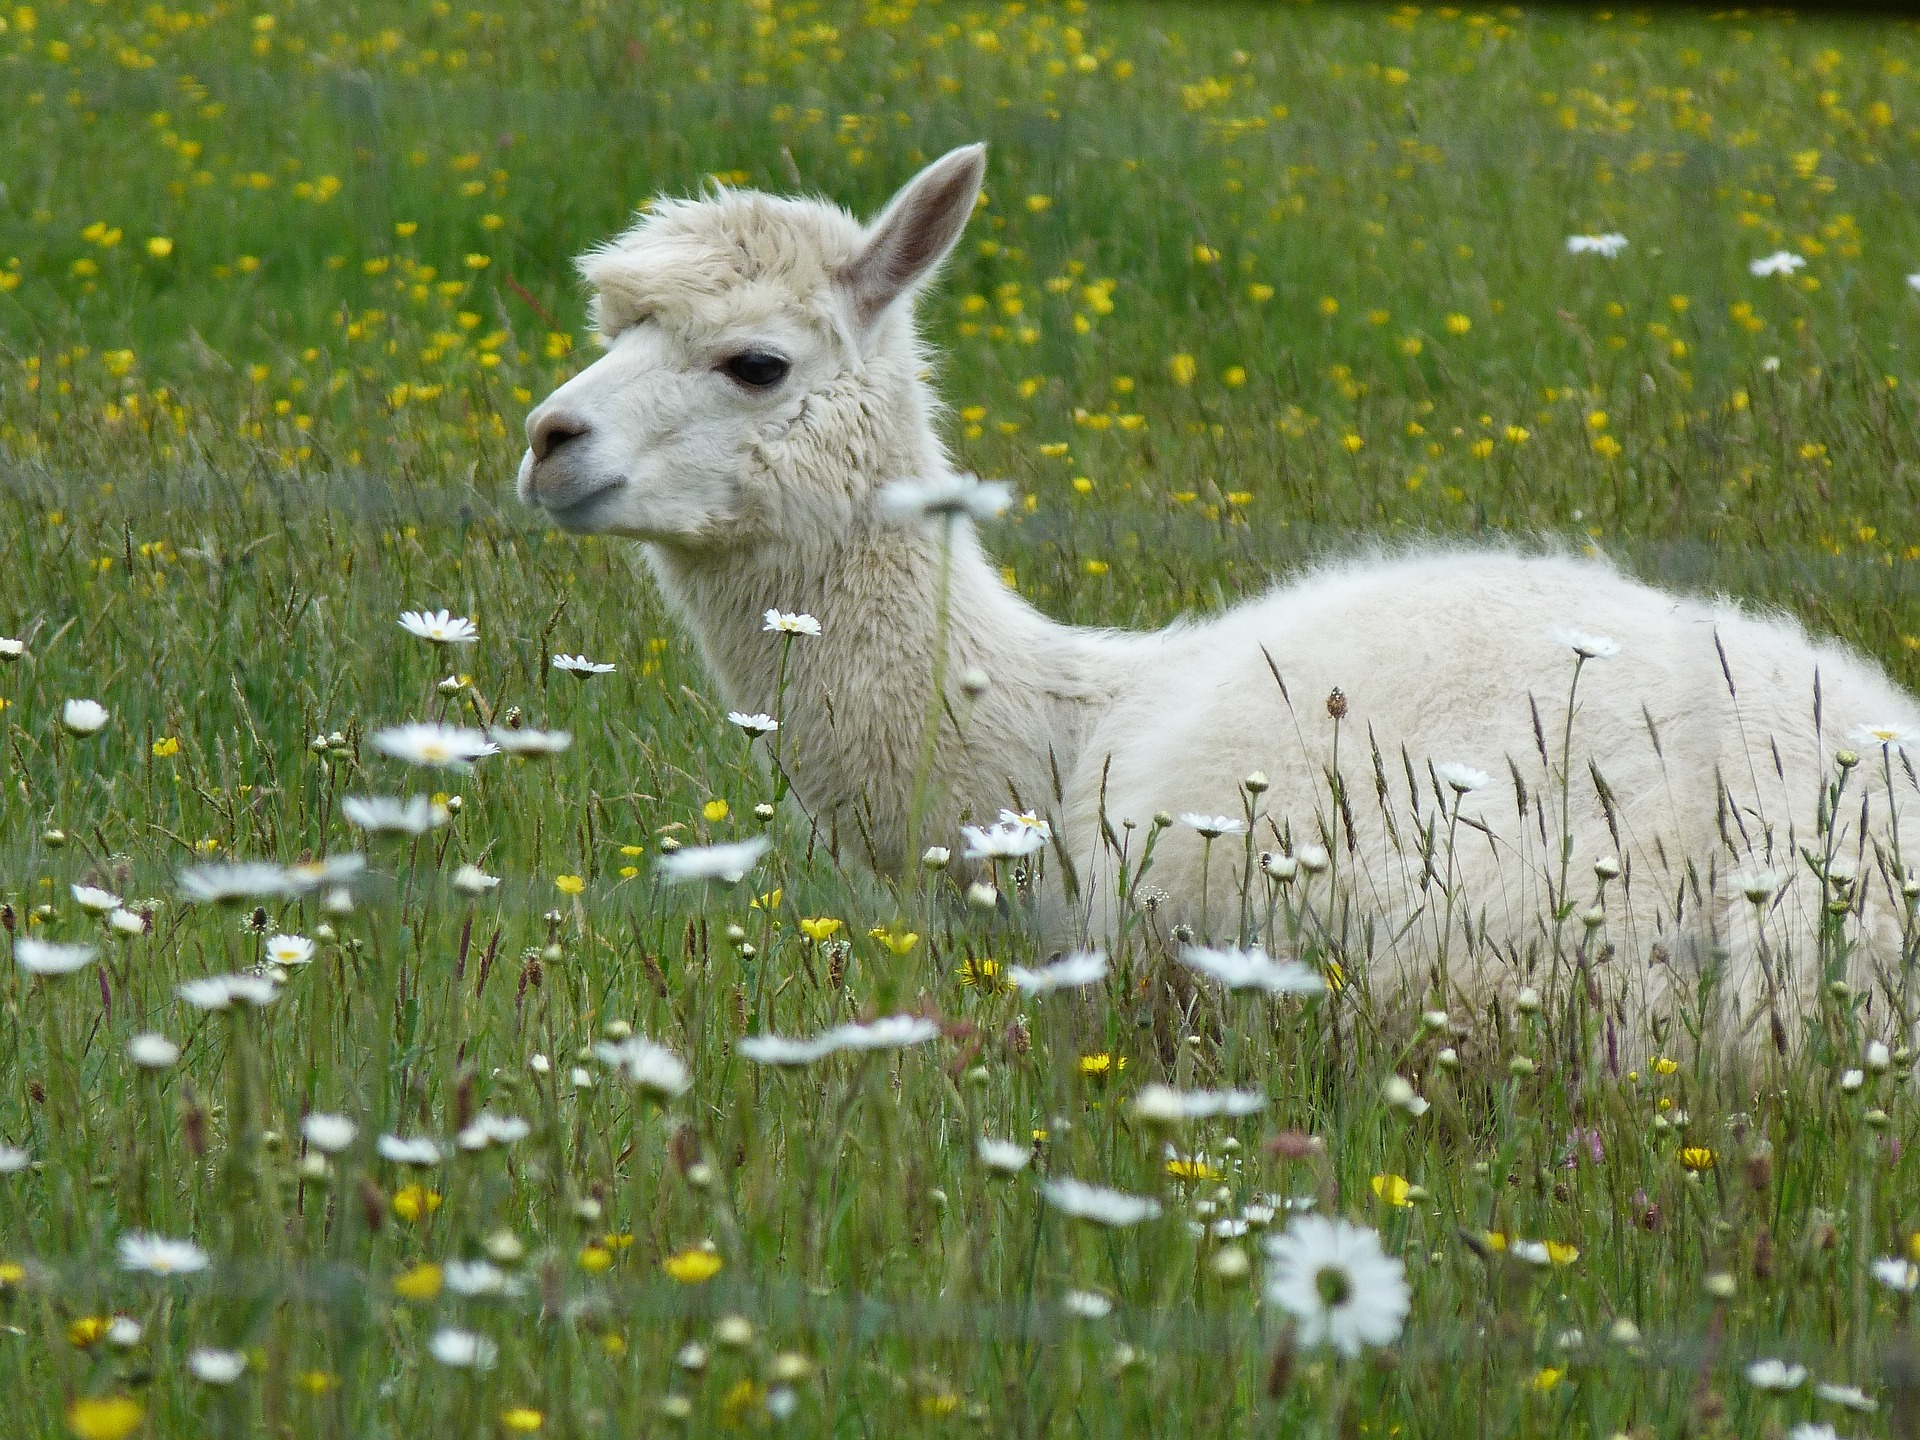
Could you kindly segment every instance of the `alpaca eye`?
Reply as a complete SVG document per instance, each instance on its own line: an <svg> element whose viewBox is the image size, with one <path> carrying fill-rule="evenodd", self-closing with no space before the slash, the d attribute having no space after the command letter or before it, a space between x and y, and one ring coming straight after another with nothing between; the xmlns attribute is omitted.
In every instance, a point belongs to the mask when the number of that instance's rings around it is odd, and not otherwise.
<svg viewBox="0 0 1920 1440"><path fill-rule="evenodd" d="M743 384L756 388L767 388L777 383L786 376L790 368L789 362L777 356L763 352L749 351L732 357L722 363L721 368L730 376Z"/></svg>

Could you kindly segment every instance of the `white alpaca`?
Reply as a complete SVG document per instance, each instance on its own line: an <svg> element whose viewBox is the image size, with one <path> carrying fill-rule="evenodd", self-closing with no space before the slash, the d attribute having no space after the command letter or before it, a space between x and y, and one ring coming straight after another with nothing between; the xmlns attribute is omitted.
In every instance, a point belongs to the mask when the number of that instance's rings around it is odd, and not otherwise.
<svg viewBox="0 0 1920 1440"><path fill-rule="evenodd" d="M891 481L951 479L911 300L957 240L980 192L985 149L974 145L933 162L868 226L831 204L738 190L668 202L582 261L607 353L532 412L518 492L566 528L639 538L662 592L694 632L730 706L785 713L782 738L799 800L831 841L886 871L1011 805L1047 811L1058 829L1045 902L1053 940L1105 939L1127 922L1163 939L1176 923L1235 939L1273 914L1280 883L1247 872L1242 838L1205 843L1191 826L1153 827L1157 812L1241 815L1247 777L1265 771L1256 827L1261 850L1332 853L1331 870L1305 886L1315 939L1365 967L1374 992L1411 1001L1476 997L1572 954L1639 1049L1719 952L1727 957L1709 1022L1718 1041L1763 1034L1769 1005L1794 1030L1817 985L1811 937L1829 897L1854 898L1854 976L1885 1002L1901 963L1903 874L1920 860L1920 798L1897 753L1862 741L1836 817L1823 827L1817 811L1851 727L1872 722L1920 734L1920 707L1868 661L1781 618L1653 590L1596 561L1448 549L1332 565L1221 616L1142 635L1053 623L1006 588L962 521L892 518L877 497ZM930 786L915 787L938 650L943 538L951 541L946 691ZM784 698L776 695L782 644L761 629L767 609L814 614L823 633L794 644ZM1561 796L1568 695L1578 655L1556 626L1611 638L1619 654L1583 662ZM1829 887L1807 861L1833 848L1859 871L1854 885ZM1480 768L1491 783L1464 791L1435 777L1449 763ZM1145 887L1119 895L1151 832L1155 848ZM1748 877L1772 869L1781 889L1756 906ZM1625 872L1603 887L1590 867L1604 855ZM1580 915L1604 889L1596 938ZM1348 713L1337 725L1327 700L1338 687ZM933 797L916 828L916 787ZM1569 833L1572 881L1560 884Z"/></svg>

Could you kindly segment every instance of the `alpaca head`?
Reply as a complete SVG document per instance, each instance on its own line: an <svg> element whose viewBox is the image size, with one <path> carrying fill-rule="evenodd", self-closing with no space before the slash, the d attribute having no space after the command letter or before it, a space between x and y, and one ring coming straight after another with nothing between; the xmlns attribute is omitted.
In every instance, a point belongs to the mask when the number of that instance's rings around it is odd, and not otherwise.
<svg viewBox="0 0 1920 1440"><path fill-rule="evenodd" d="M930 427L911 310L913 294L951 250L974 206L984 173L984 146L955 149L921 171L868 226L829 203L725 189L700 199L660 201L626 233L582 258L581 271L595 289L593 313L606 353L537 406L526 422L529 447L518 473L518 494L570 530L622 534L689 551L735 548L782 536L816 536L864 508L878 484L945 464Z"/></svg>

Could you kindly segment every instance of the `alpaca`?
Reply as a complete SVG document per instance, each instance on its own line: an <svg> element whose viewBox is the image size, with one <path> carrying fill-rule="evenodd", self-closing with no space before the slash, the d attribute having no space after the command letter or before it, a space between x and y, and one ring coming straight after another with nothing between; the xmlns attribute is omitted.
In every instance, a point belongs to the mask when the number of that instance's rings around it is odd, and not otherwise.
<svg viewBox="0 0 1920 1440"><path fill-rule="evenodd" d="M1824 975L1807 957L1830 900L1852 900L1852 977L1884 1004L1911 954L1909 867L1920 859L1920 799L1898 741L1920 734L1920 707L1869 661L1780 617L1659 591L1592 559L1444 547L1335 562L1217 617L1143 634L1065 627L1006 587L963 517L901 514L881 494L893 481L958 482L943 445L912 301L957 241L981 191L985 147L969 145L929 164L867 225L828 202L736 190L656 203L636 225L581 260L605 354L531 411L517 492L565 529L637 538L662 595L693 633L730 706L783 714L780 738L797 801L832 843L891 873L1007 807L1045 811L1055 828L1041 903L1050 942L1101 943L1125 928L1173 946L1194 937L1280 942L1275 907L1303 892L1318 942L1365 966L1370 989L1409 1003L1477 1002L1565 955L1610 969L1610 1008L1640 1049L1668 1028L1707 966L1715 967L1710 1038L1739 1044L1798 1025ZM765 611L811 613L821 634L788 642L762 632ZM1265 864L1232 826L1169 823L1182 810L1253 819ZM1861 724L1886 727L1889 741L1847 738ZM1844 775L1840 804L1827 815L1822 791Z"/></svg>

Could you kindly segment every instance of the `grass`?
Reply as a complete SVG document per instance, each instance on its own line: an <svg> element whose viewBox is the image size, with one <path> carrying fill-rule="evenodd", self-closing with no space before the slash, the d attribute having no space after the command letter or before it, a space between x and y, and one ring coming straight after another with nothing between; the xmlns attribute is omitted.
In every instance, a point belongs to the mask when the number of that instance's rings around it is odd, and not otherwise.
<svg viewBox="0 0 1920 1440"><path fill-rule="evenodd" d="M88 937L69 885L105 885L151 920L71 979L0 972L0 1137L33 1164L0 1180L0 1383L23 1434L596 1435L777 1427L817 1434L1774 1434L1814 1416L1855 1434L1903 1434L1919 1398L1906 1301L1869 1274L1920 1231L1907 1051L1844 1091L1867 1029L1842 1005L1823 1045L1754 1077L1692 1058L1620 1077L1560 1063L1564 1001L1480 1017L1460 1069L1371 1025L1357 984L1321 1002L1197 1001L1131 955L1092 1002L1006 993L1004 967L1037 960L1025 934L836 869L785 816L754 818L769 788L622 545L550 534L508 494L526 408L583 361L582 300L567 265L648 195L722 177L874 207L921 161L964 139L991 140L990 201L924 312L961 461L1029 498L990 540L1024 593L1063 619L1146 625L1229 602L1326 549L1430 534L1599 547L1650 578L1783 606L1920 684L1913 344L1920 28L1890 20L1419 8L868 4L187 8L48 3L5 13L0 124L0 629L28 652L0 669L0 883L12 936ZM191 906L175 874L211 858L295 859L357 847L340 799L408 785L364 736L402 718L505 716L574 732L568 754L442 780L459 813L418 843L378 841L356 905ZM1414 1311L1399 1343L1357 1363L1290 1349L1259 1297L1259 1238L1192 1233L1272 1196L1357 1218L1408 1264ZM939 1014L940 1041L790 1072L748 1064L736 1041L853 1021L882 1003ZM273 931L319 941L268 1009L206 1016L174 997L179 981L251 967ZM1264 1113L1188 1126L1174 1166L1130 1102L1149 1081L1258 1088ZM661 845L766 834L775 846L750 886L668 889L650 871ZM587 1048L624 1024L678 1052L693 1088L659 1105L614 1079ZM527 1139L415 1171L376 1156L378 1134L452 1136L483 1109L528 1120ZM1035 1173L1080 1176L1161 1200L1162 1219L1109 1233L1045 1206ZM129 1230L192 1237L215 1257L208 1273L162 1280L122 1273L113 1246ZM1877 1397L1873 1416L1748 1384L1745 1366L1775 1355ZM440 654L393 623L423 603L476 617L480 642ZM447 1262L519 1249L514 1296L454 1296ZM431 1359L428 1338L449 1325L489 1336L498 1363L474 1372ZM359 1137L330 1161L300 1141L307 1110L353 1116ZM998 1180L973 1157L979 1134L1034 1141L1028 1173ZM195 1380L185 1357L206 1346L250 1357L231 1386ZM172 1069L133 1067L127 1041L155 1030L184 1047ZM64 734L60 706L85 696L113 711L98 737ZM1381 1098L1389 1075L1410 1076L1433 1108L1413 1121ZM1620 230L1620 257L1569 256L1566 236ZM1797 276L1755 278L1747 262L1781 248L1807 258ZM619 663L584 683L551 668L556 650ZM1485 1234L1566 1246L1537 1269ZM449 884L467 861L503 879L477 898ZM118 1313L145 1327L127 1348L89 1322ZM1069 1289L1110 1297L1105 1320L1068 1314Z"/></svg>

